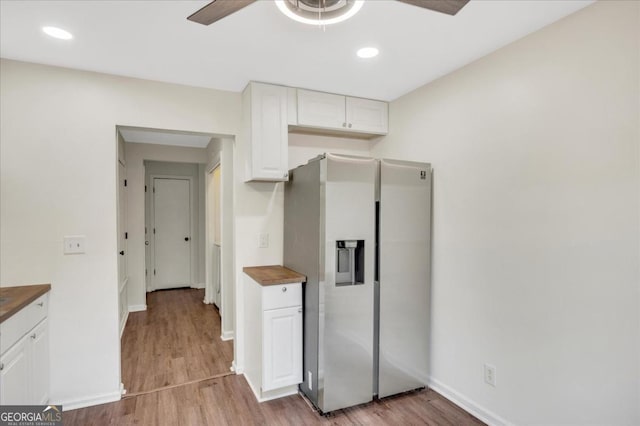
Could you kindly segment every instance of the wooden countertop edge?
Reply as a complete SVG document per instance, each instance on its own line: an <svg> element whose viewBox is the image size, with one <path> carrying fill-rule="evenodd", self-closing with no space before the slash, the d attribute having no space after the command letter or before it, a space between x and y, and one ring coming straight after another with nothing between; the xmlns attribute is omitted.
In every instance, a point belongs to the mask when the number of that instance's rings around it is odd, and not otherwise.
<svg viewBox="0 0 640 426"><path fill-rule="evenodd" d="M268 265L264 266L243 267L243 272L249 276L260 285L265 286L295 283L306 282L306 276L280 265Z"/></svg>
<svg viewBox="0 0 640 426"><path fill-rule="evenodd" d="M38 284L36 285L32 285L9 287L0 287L0 297L11 297L15 299L6 304L0 311L0 323L1 323L8 319L39 297L51 290L51 284Z"/></svg>

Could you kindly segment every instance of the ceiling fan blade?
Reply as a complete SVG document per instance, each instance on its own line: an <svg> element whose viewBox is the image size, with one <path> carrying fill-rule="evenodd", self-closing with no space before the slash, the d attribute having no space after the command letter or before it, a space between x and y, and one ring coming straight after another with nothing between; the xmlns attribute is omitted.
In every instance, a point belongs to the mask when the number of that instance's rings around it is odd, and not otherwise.
<svg viewBox="0 0 640 426"><path fill-rule="evenodd" d="M468 0L398 0L402 2L424 8L443 13L451 15L455 15L461 9L470 1Z"/></svg>
<svg viewBox="0 0 640 426"><path fill-rule="evenodd" d="M188 17L188 20L205 25L209 25L253 3L255 0L213 0L212 2L206 5Z"/></svg>

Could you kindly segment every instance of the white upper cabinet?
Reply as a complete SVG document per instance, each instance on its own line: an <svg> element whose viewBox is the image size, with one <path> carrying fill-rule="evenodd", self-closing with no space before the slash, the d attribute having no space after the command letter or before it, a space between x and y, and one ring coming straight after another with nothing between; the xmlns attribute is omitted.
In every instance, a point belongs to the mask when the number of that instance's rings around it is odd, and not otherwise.
<svg viewBox="0 0 640 426"><path fill-rule="evenodd" d="M307 126L321 128L342 129L346 128L345 96L298 89L298 126Z"/></svg>
<svg viewBox="0 0 640 426"><path fill-rule="evenodd" d="M384 102L299 89L297 93L297 125L299 130L306 127L318 129L324 129L336 131L377 135L383 135L388 133L388 104Z"/></svg>
<svg viewBox="0 0 640 426"><path fill-rule="evenodd" d="M388 104L384 102L360 98L346 97L346 121L349 129L368 133L379 134L388 134Z"/></svg>
<svg viewBox="0 0 640 426"><path fill-rule="evenodd" d="M248 140L247 170L246 181L288 181L288 124L287 115L288 111L286 87L252 82L245 90L243 97L243 127Z"/></svg>

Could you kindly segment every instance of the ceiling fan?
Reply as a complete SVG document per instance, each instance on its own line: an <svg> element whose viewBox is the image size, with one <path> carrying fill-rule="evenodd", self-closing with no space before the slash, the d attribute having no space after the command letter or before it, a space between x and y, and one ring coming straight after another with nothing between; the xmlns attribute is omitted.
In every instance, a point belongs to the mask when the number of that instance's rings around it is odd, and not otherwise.
<svg viewBox="0 0 640 426"><path fill-rule="evenodd" d="M286 15L295 20L309 24L325 25L343 21L354 15L362 6L364 0L275 0L276 5ZM205 25L209 25L251 4L257 0L214 0L191 15L186 19ZM470 0L397 0L405 3L450 15L454 15L467 4Z"/></svg>

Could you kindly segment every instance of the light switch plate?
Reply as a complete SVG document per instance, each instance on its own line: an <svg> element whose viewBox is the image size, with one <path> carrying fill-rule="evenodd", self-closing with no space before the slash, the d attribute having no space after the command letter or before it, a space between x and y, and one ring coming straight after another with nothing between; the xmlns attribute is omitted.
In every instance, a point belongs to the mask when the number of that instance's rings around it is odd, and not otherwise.
<svg viewBox="0 0 640 426"><path fill-rule="evenodd" d="M267 233L261 233L259 237L259 248L268 248L269 246L269 234Z"/></svg>
<svg viewBox="0 0 640 426"><path fill-rule="evenodd" d="M86 239L84 235L77 235L73 236L64 236L64 254L80 254L85 253L85 239Z"/></svg>

